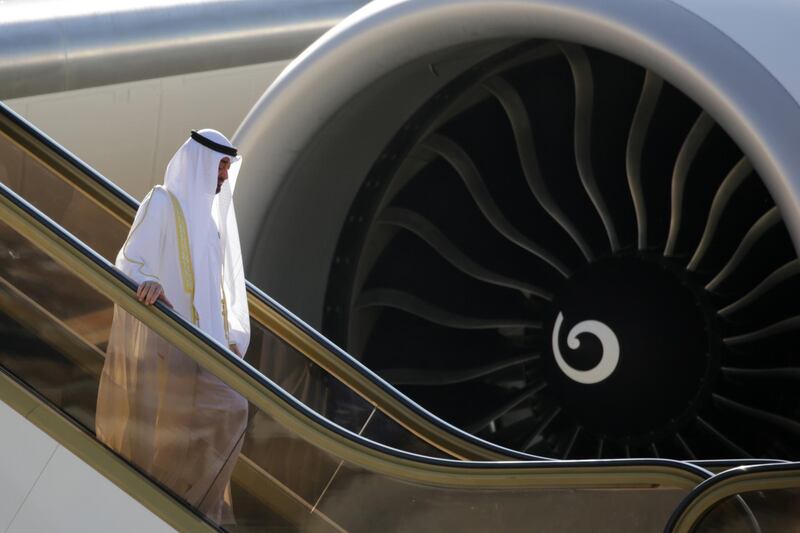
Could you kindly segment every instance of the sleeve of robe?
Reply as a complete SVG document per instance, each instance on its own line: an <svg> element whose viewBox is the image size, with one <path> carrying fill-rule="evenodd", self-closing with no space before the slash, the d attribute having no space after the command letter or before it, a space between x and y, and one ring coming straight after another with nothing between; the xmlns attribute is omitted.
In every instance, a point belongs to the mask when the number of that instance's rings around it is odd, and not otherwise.
<svg viewBox="0 0 800 533"><path fill-rule="evenodd" d="M116 259L116 266L123 272L134 280L138 285L145 281L152 281L161 282L157 274L160 261L163 251L165 230L167 223L170 205L165 193L155 187L144 199L137 212L126 241Z"/></svg>
<svg viewBox="0 0 800 533"><path fill-rule="evenodd" d="M245 355L249 346L250 334L250 321L244 275L241 265L238 265L238 269L235 269L233 279L229 280L225 280L226 284L225 289L226 303L228 307L229 333L229 342L237 347L243 358ZM227 284L230 281L231 285Z"/></svg>
<svg viewBox="0 0 800 533"><path fill-rule="evenodd" d="M245 356L249 345L250 337L250 319L245 278L241 255L240 242L238 238L238 227L234 209L231 204L228 211L222 215L223 221L223 232L227 240L224 261L224 287L227 310L227 316L229 323L229 340L230 344L236 345L241 355Z"/></svg>

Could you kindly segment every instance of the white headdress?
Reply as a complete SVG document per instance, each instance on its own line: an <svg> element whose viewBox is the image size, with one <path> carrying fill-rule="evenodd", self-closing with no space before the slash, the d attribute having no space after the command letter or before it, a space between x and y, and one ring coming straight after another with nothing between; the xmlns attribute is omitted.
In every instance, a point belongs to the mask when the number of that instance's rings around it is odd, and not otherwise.
<svg viewBox="0 0 800 533"><path fill-rule="evenodd" d="M192 131L192 136L179 148L167 166L164 183L164 187L178 199L183 210L189 237L195 281L207 279L204 274L203 254L211 232L218 230L223 252L222 279L229 327L229 341L237 345L243 356L246 351L250 335L249 313L238 229L232 200L232 196L242 159L228 139L218 131L211 129ZM201 330L205 330L204 323L212 313L219 313L221 302L213 301L209 291L196 290L193 302L199 316ZM227 180L216 195L219 162L226 157L231 161Z"/></svg>

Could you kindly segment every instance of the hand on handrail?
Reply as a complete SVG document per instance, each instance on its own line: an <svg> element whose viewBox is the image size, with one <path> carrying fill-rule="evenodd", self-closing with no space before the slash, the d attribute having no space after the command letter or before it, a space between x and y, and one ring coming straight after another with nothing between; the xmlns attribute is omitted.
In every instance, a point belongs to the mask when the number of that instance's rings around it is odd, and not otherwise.
<svg viewBox="0 0 800 533"><path fill-rule="evenodd" d="M161 300L168 308L173 309L171 302L167 298L162 287L158 282L152 281L144 281L139 286L137 290L137 299L147 305L153 305L157 300Z"/></svg>

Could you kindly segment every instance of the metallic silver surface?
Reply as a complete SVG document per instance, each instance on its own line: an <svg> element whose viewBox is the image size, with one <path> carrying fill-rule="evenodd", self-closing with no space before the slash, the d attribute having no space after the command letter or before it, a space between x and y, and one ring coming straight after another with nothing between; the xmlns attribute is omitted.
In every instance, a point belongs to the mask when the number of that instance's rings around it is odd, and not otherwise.
<svg viewBox="0 0 800 533"><path fill-rule="evenodd" d="M126 0L111 2L68 2L48 0L33 0L25 2L0 3L0 99L4 99L260 63L293 58L327 30L366 2L349 0Z"/></svg>
<svg viewBox="0 0 800 533"><path fill-rule="evenodd" d="M713 292L741 265L757 243L769 230L777 225L781 223L781 214L777 207L774 207L757 220L745 235L734 253L724 267L706 286L709 291Z"/></svg>
<svg viewBox="0 0 800 533"><path fill-rule="evenodd" d="M542 207L569 235L575 242L587 260L592 260L594 256L589 246L579 232L574 223L564 212L554 199L542 177L536 154L536 145L532 126L526 109L519 93L508 83L498 76L485 82L484 85L502 105L508 117L514 133L520 161L529 187L533 195Z"/></svg>
<svg viewBox="0 0 800 533"><path fill-rule="evenodd" d="M663 80L648 71L645 80L640 98L631 128L626 154L626 171L636 214L638 238L637 242L639 250L647 249L647 213L642 186L641 172L642 156L645 134L648 129L660 95L663 87Z"/></svg>
<svg viewBox="0 0 800 533"><path fill-rule="evenodd" d="M718 225L723 213L731 198L743 182L753 171L752 167L747 159L743 157L737 165L732 169L715 194L708 216L705 228L700 242L690 262L687 266L687 270L696 270L709 248L714 235L718 229Z"/></svg>
<svg viewBox="0 0 800 533"><path fill-rule="evenodd" d="M378 289L365 290L356 304L358 308L373 307L389 307L398 309L431 322L452 328L469 330L476 329L488 329L528 327L534 329L541 329L541 323L524 316L498 317L480 317L460 315L437 306L405 291L393 289Z"/></svg>
<svg viewBox="0 0 800 533"><path fill-rule="evenodd" d="M800 108L794 96L800 94L800 82L793 47L778 45L794 38L792 21L800 20L800 3L775 0L751 6L696 0L607 1L581 0L431 0L423 1L377 1L364 7L311 46L267 91L240 127L234 139L250 157L238 184L238 211L248 222L241 232L251 279L315 325L319 326L328 270L348 208L373 160L409 115L446 82L493 51L525 39L538 38L572 42L596 47L646 67L690 97L725 129L748 156L774 197L789 228L800 226L800 156L795 144L800 135ZM757 9L775 24L754 26L738 15ZM310 216L302 225L295 222L299 211ZM794 233L796 248L800 236Z"/></svg>
<svg viewBox="0 0 800 533"><path fill-rule="evenodd" d="M234 137L249 158L236 192L249 278L379 372L403 369L402 380L411 375L430 409L503 444L553 457L588 456L798 456L800 440L771 426L760 429L776 434L767 447L714 410L705 391L763 411L756 399L769 397L770 414L794 417L800 397L782 385L738 388L715 378L719 365L747 370L787 366L800 324L792 298L772 299L776 283L796 283L789 269L762 281L794 257L800 241L799 69L793 53L800 3L771 0L752 6L708 0L385 0L368 4L313 44L266 92ZM575 383L563 383L550 362L559 355L557 326L552 349L543 349L536 327L513 327L519 317L538 318L549 331L553 313L575 305L573 313L604 324L627 353L605 389L558 368ZM485 375L471 370L491 360L508 361L508 347L543 356L519 370ZM497 277L526 280L553 294L552 304L500 290ZM421 384L438 382L441 368L457 368L478 379L453 384L447 394ZM484 411L467 417L446 402L456 396L472 399L481 385ZM716 314L716 309L748 294L733 320ZM769 422L759 411L738 410L753 425ZM544 50L555 45L563 57L551 62ZM595 260L580 265L576 253ZM592 271L603 275L581 284ZM528 264L523 249L537 260Z"/></svg>
<svg viewBox="0 0 800 533"><path fill-rule="evenodd" d="M700 149L714 125L714 120L706 112L702 112L688 134L684 142L675 164L672 180L672 197L669 233L664 256L670 256L674 254L682 220L684 196L688 174Z"/></svg>
<svg viewBox="0 0 800 533"><path fill-rule="evenodd" d="M728 316L735 313L753 303L770 290L774 288L784 281L796 275L800 274L800 259L794 259L773 272L763 280L760 284L747 294L738 300L723 308L718 312L722 316Z"/></svg>
<svg viewBox="0 0 800 533"><path fill-rule="evenodd" d="M562 45L561 47L570 65L574 82L576 107L575 111L574 126L575 159L582 184L599 215L607 232L612 251L616 252L620 249L619 239L614 225L612 216L598 186L592 166L591 155L592 142L591 137L594 96L594 82L590 63L584 51L580 46L572 45Z"/></svg>
<svg viewBox="0 0 800 533"><path fill-rule="evenodd" d="M422 146L446 160L458 173L486 219L493 227L510 241L540 258L566 278L569 274L568 269L558 258L548 250L530 239L507 219L502 211L496 204L478 168L468 155L457 143L443 135L431 135Z"/></svg>
<svg viewBox="0 0 800 533"><path fill-rule="evenodd" d="M385 224L403 228L416 234L422 239L427 242L445 259L462 272L488 283L520 290L533 294L545 300L552 300L552 294L545 290L524 280L516 279L494 272L475 261L460 249L434 224L418 213L407 209L391 207L383 212L378 220L380 224Z"/></svg>
<svg viewBox="0 0 800 533"><path fill-rule="evenodd" d="M795 0L772 0L757 2L750 0L729 0L722 2L715 0L671 0L676 4L695 14L717 28L753 56L796 100L800 101L800 61L796 52L797 44L797 29L800 22L800 6Z"/></svg>

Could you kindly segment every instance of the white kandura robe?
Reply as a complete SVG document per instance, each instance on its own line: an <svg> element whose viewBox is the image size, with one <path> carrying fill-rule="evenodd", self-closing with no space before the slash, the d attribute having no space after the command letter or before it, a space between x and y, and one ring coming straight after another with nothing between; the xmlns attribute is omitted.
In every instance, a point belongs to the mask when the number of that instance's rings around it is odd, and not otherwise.
<svg viewBox="0 0 800 533"><path fill-rule="evenodd" d="M99 439L161 482L217 523L233 523L229 481L241 448L247 421L248 404L244 398L165 341L119 307L115 307L113 324L99 390L96 417L96 431ZM160 282L175 311L192 322L192 300L183 283L175 216L169 193L160 185L151 191L140 206L127 241L117 256L116 266L138 283L150 280ZM191 250L195 265L210 274L195 280L195 292L208 290L208 302L222 302L222 251L215 223L209 219L207 248L201 251ZM203 312L200 317L200 328L222 345L229 345L221 303L218 312Z"/></svg>

